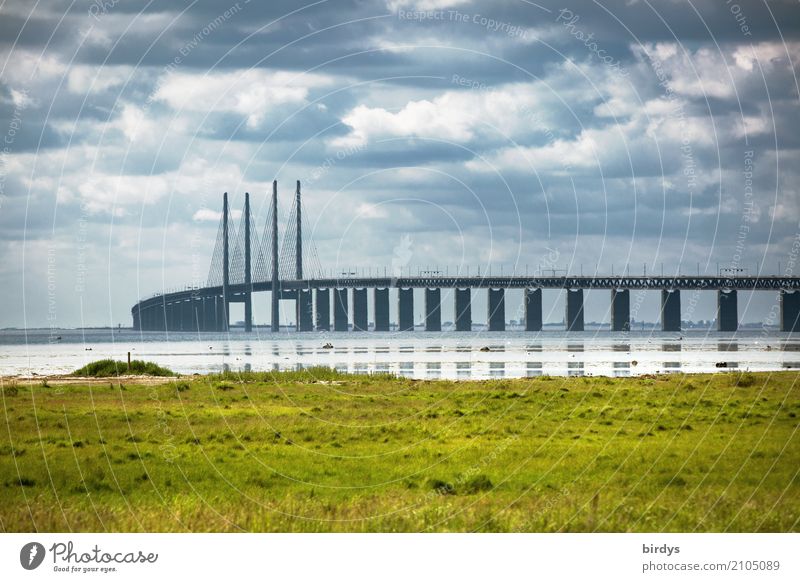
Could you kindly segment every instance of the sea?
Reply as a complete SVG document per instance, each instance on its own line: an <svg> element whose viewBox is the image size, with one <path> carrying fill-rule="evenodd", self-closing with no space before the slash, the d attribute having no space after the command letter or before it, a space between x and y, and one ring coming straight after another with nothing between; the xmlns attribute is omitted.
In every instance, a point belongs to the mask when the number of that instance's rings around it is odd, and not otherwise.
<svg viewBox="0 0 800 582"><path fill-rule="evenodd" d="M629 376L670 373L698 373L728 371L776 371L800 368L800 335L768 330L743 330L732 334L695 329L678 333L655 331L612 332L604 329L580 332L553 331L459 332L276 332L257 327L250 333L235 329L228 333L167 333L105 328L101 329L0 329L0 376L43 376L69 373L94 360L110 358L123 361L128 358L152 361L182 374L249 371L296 370L320 365L351 373L387 373L419 379L487 379L541 376Z"/></svg>

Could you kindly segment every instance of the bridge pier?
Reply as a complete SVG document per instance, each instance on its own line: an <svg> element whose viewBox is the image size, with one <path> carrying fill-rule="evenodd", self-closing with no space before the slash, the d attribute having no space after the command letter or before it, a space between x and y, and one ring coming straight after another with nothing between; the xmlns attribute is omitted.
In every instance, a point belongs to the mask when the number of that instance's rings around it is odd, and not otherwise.
<svg viewBox="0 0 800 582"><path fill-rule="evenodd" d="M353 331L368 331L368 313L367 290L365 287L360 289L353 289Z"/></svg>
<svg viewBox="0 0 800 582"><path fill-rule="evenodd" d="M681 314L680 291L676 289L662 289L661 307L662 331L676 332L681 330Z"/></svg>
<svg viewBox="0 0 800 582"><path fill-rule="evenodd" d="M780 305L781 331L788 332L800 332L800 291L790 292L786 290L781 290L780 295Z"/></svg>
<svg viewBox="0 0 800 582"><path fill-rule="evenodd" d="M216 307L216 330L222 332L227 332L229 329L227 303L225 296L218 296L215 301Z"/></svg>
<svg viewBox="0 0 800 582"><path fill-rule="evenodd" d="M456 331L471 331L472 327L471 306L471 288L462 289L456 288L454 293L455 309L455 317Z"/></svg>
<svg viewBox="0 0 800 582"><path fill-rule="evenodd" d="M733 332L737 331L738 325L738 311L737 290L726 290L720 289L717 293L717 327L718 331L727 332Z"/></svg>
<svg viewBox="0 0 800 582"><path fill-rule="evenodd" d="M246 292L244 302L244 320L245 324L244 329L245 332L252 332L252 324L253 320L252 313L252 295L250 292Z"/></svg>
<svg viewBox="0 0 800 582"><path fill-rule="evenodd" d="M398 288L398 323L399 331L414 331L414 313L413 302L414 304L413 288L404 289L402 288Z"/></svg>
<svg viewBox="0 0 800 582"><path fill-rule="evenodd" d="M566 326L567 331L584 331L584 303L583 299L584 293L583 289L567 289L565 314Z"/></svg>
<svg viewBox="0 0 800 582"><path fill-rule="evenodd" d="M315 296L316 318L316 331L330 331L330 289L315 289Z"/></svg>
<svg viewBox="0 0 800 582"><path fill-rule="evenodd" d="M630 331L630 291L627 289L611 289L611 319L613 331Z"/></svg>
<svg viewBox="0 0 800 582"><path fill-rule="evenodd" d="M524 292L525 322L525 331L542 331L542 288L526 288Z"/></svg>
<svg viewBox="0 0 800 582"><path fill-rule="evenodd" d="M303 332L308 331L313 331L314 327L313 315L312 294L311 289L300 289L297 291L296 310L297 331Z"/></svg>
<svg viewBox="0 0 800 582"><path fill-rule="evenodd" d="M202 300L202 327L203 331L215 331L215 301L213 297L204 297Z"/></svg>
<svg viewBox="0 0 800 582"><path fill-rule="evenodd" d="M505 303L504 299L505 289L496 289L488 288L488 309L487 322L489 331L505 331Z"/></svg>
<svg viewBox="0 0 800 582"><path fill-rule="evenodd" d="M334 331L348 331L348 288L337 289L334 289Z"/></svg>
<svg viewBox="0 0 800 582"><path fill-rule="evenodd" d="M180 329L179 322L179 316L180 316L178 303L173 302L167 304L166 308L167 316L166 331L176 331Z"/></svg>
<svg viewBox="0 0 800 582"><path fill-rule="evenodd" d="M167 327L167 307L165 301L161 301L158 305L156 313L156 331L166 331Z"/></svg>
<svg viewBox="0 0 800 582"><path fill-rule="evenodd" d="M389 331L390 327L389 304L389 288L374 288L374 300L375 324L374 331Z"/></svg>
<svg viewBox="0 0 800 582"><path fill-rule="evenodd" d="M180 326L181 331L193 331L197 328L194 323L195 318L194 315L194 300L190 298L189 300L184 301L181 303Z"/></svg>
<svg viewBox="0 0 800 582"><path fill-rule="evenodd" d="M441 290L438 288L425 288L425 295L426 331L432 331L437 332L441 331Z"/></svg>

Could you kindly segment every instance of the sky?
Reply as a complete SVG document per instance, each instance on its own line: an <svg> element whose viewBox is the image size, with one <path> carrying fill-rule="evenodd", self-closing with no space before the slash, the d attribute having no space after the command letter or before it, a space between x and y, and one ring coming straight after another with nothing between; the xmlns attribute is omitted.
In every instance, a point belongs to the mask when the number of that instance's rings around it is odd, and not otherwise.
<svg viewBox="0 0 800 582"><path fill-rule="evenodd" d="M272 180L278 180L282 220L288 213L296 180L302 180L306 222L323 268L332 273L360 269L518 272L619 273L715 273L730 268L747 273L795 275L800 236L800 115L798 81L800 6L796 1L718 0L541 0L323 0L318 2L198 0L0 1L0 327L131 325L130 307L141 297L206 282L225 191L237 216L249 191L258 232L262 232ZM745 321L761 319L775 301L774 293L741 294L740 312ZM608 320L608 292L591 292L587 301L587 320ZM685 319L713 318L715 297L703 292L695 312L684 305ZM545 293L546 320L561 320L559 292ZM659 299L648 293L640 317L656 319ZM256 322L267 318L266 300L256 302Z"/></svg>

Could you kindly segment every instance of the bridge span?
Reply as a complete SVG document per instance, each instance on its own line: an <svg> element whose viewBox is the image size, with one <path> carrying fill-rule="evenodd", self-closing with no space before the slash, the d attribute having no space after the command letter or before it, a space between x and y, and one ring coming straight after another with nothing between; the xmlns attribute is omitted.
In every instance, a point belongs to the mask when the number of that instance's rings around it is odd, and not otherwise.
<svg viewBox="0 0 800 582"><path fill-rule="evenodd" d="M397 315L394 330L414 331L414 289L424 289L425 330L441 331L441 288L454 289L455 327L458 332L472 330L472 297L475 290L486 290L488 301L487 323L489 331L505 331L505 292L509 289L523 289L524 323L526 331L542 331L542 289L562 290L566 295L564 322L568 331L584 331L584 289L604 289L610 291L612 331L630 330L630 290L656 290L661 292L661 322L663 331L681 331L681 290L717 291L717 327L719 331L735 331L738 327L738 291L770 291L779 293L781 331L800 332L800 278L775 276L490 276L438 275L426 274L392 277L322 277L318 259L312 245L304 245L301 194L299 180L282 249L278 247L277 216L277 182L273 183L272 201L263 236L259 241L253 227L248 194L238 231L231 237L227 193L223 198L223 212L207 285L153 296L139 301L132 309L133 328L144 331L174 331L217 332L229 330L230 303L245 303L245 331L252 331L252 302L254 293L270 292L271 331L279 331L279 300L295 301L296 331L368 331L370 320L374 331L388 331L393 328L390 322L390 289L396 289ZM367 293L373 293L373 314L369 318ZM313 274L304 277L304 266L309 263Z"/></svg>

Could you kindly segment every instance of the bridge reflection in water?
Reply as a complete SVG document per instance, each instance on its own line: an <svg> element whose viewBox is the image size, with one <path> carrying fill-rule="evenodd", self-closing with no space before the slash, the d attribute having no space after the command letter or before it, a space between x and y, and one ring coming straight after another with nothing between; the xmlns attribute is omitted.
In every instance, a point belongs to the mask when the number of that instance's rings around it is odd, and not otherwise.
<svg viewBox="0 0 800 582"><path fill-rule="evenodd" d="M206 286L161 294L140 301L132 308L133 328L144 331L229 331L230 303L244 303L245 331L251 331L253 326L252 303L254 293L270 292L271 331L280 331L279 304L281 300L293 301L297 331L367 331L371 320L373 331L414 330L414 288L424 289L424 321L426 331L441 331L441 288L454 288L455 329L469 332L472 328L472 296L478 289L487 292L487 320L489 332L506 330L505 293L508 289L523 289L524 325L526 331L542 331L542 289L558 289L566 294L564 322L568 331L584 331L584 289L605 289L610 291L612 331L630 330L630 290L655 290L661 292L661 322L663 331L681 331L681 290L704 290L717 292L717 326L719 331L736 331L738 327L738 291L772 291L780 294L778 317L781 331L800 331L800 278L773 276L551 276L445 276L430 273L401 277L359 277L349 273L340 277L325 277L312 242L303 238L303 210L299 180L281 248L278 244L277 182L273 182L272 201L262 237L257 235L250 209L249 194L245 195L244 211L238 229L231 233L227 192L223 197L223 211ZM397 302L397 322L390 322L391 295ZM370 318L368 295L372 292L372 313Z"/></svg>

